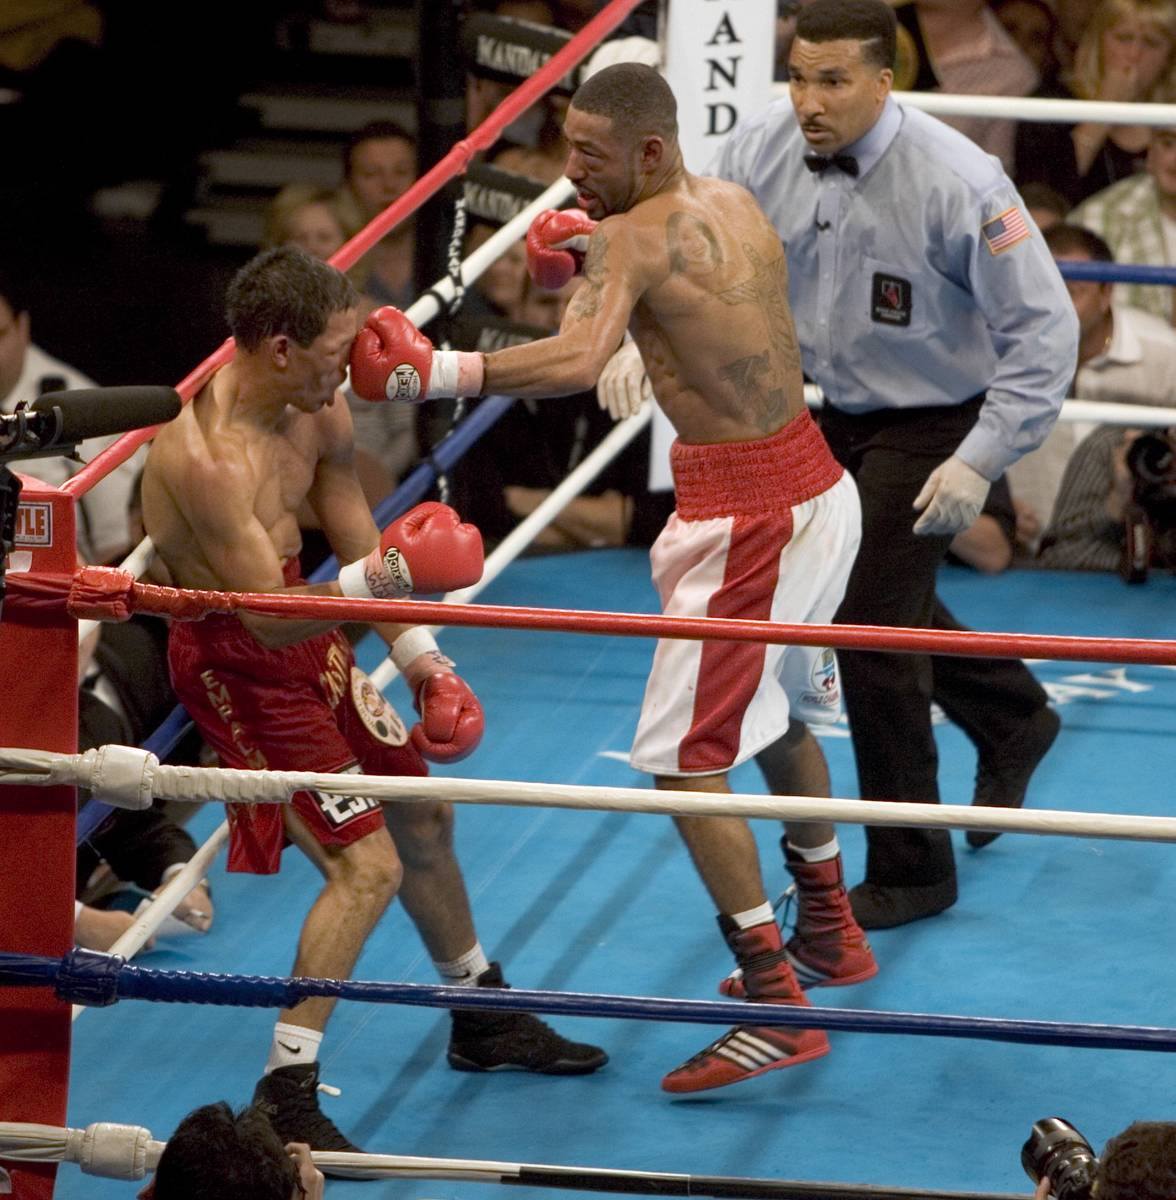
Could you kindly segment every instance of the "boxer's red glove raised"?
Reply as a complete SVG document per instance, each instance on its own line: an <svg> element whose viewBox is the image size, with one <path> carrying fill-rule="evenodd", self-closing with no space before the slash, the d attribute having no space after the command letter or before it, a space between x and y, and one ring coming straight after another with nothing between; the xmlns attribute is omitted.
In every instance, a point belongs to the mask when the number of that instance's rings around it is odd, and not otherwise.
<svg viewBox="0 0 1176 1200"><path fill-rule="evenodd" d="M544 210L533 220L526 236L526 254L528 271L531 279L544 290L559 290L581 271L590 236L597 224L579 209L569 210Z"/></svg>
<svg viewBox="0 0 1176 1200"><path fill-rule="evenodd" d="M453 670L454 664L441 653L428 630L418 627L405 631L393 644L391 654L394 663L400 669L414 696L414 704L422 719L411 731L411 740L423 757L433 762L444 763L457 761L469 755L479 745L484 729L484 715L480 703L468 685Z"/></svg>
<svg viewBox="0 0 1176 1200"><path fill-rule="evenodd" d="M398 400L411 402L439 398L474 396L481 394L484 373L484 359L480 353L435 350L431 341L416 328L403 312L391 306L384 306L371 313L353 343L350 354L351 385L356 394L368 401Z"/></svg>
<svg viewBox="0 0 1176 1200"><path fill-rule="evenodd" d="M364 558L340 567L338 581L342 595L350 597L388 599L402 597L411 593L444 592L471 585L481 578L484 560L481 534L475 526L461 522L459 515L449 506L435 502L426 502L415 507L384 530L379 545Z"/></svg>

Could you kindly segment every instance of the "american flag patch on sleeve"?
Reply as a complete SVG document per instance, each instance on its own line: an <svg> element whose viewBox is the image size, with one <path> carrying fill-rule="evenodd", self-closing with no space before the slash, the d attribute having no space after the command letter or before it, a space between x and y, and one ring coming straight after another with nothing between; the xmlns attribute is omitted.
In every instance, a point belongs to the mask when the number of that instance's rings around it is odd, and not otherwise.
<svg viewBox="0 0 1176 1200"><path fill-rule="evenodd" d="M998 255L1031 236L1031 229L1017 207L1011 207L982 225L982 232L986 243L991 254Z"/></svg>

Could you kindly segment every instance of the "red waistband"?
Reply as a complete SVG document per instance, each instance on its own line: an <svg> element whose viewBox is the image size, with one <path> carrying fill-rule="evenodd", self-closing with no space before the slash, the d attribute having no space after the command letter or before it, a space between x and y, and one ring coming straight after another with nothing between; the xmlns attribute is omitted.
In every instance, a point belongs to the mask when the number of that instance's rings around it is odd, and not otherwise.
<svg viewBox="0 0 1176 1200"><path fill-rule="evenodd" d="M672 443L671 460L678 515L687 520L701 520L729 516L758 516L809 501L830 488L844 474L807 409L775 433L765 438L746 441L700 444Z"/></svg>

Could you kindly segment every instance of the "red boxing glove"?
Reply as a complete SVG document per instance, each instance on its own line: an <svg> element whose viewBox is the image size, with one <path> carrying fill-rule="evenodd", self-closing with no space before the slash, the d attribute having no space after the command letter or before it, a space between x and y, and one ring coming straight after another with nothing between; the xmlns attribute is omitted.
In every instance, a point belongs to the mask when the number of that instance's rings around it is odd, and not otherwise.
<svg viewBox="0 0 1176 1200"><path fill-rule="evenodd" d="M411 740L423 757L437 763L455 762L466 757L474 751L480 742L484 731L484 714L479 701L464 680L449 669L426 676L416 693L415 706L423 719L411 730Z"/></svg>
<svg viewBox="0 0 1176 1200"><path fill-rule="evenodd" d="M468 685L453 672L453 662L444 656L427 628L415 626L398 636L391 648L391 658L404 677L414 696L414 705L423 718L411 731L411 740L423 757L435 762L453 762L465 757L480 743L484 727L484 715L480 704Z"/></svg>
<svg viewBox="0 0 1176 1200"><path fill-rule="evenodd" d="M371 313L353 343L350 354L351 385L356 394L368 401L396 400L410 402L438 398L480 395L484 374L484 362L482 354L452 351L435 351L432 342L416 328L403 312L391 306L384 306Z"/></svg>
<svg viewBox="0 0 1176 1200"><path fill-rule="evenodd" d="M597 224L579 209L567 210L545 210L533 220L526 236L526 251L528 272L532 280L541 288L553 291L558 290L568 283L582 268L590 237Z"/></svg>
<svg viewBox="0 0 1176 1200"><path fill-rule="evenodd" d="M343 596L381 599L400 598L412 592L426 593L447 591L471 585L481 578L484 560L481 533L475 526L463 523L452 508L436 502L426 502L415 507L384 530L379 545L364 558L341 567L338 580Z"/></svg>

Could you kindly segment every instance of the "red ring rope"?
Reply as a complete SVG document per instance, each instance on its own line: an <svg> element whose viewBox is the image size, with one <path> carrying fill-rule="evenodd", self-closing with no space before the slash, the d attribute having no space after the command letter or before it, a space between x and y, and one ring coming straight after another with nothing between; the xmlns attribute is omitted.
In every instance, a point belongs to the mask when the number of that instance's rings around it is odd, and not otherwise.
<svg viewBox="0 0 1176 1200"><path fill-rule="evenodd" d="M524 81L466 138L455 143L451 150L410 188L337 251L329 261L340 270L348 269L387 233L412 214L456 175L463 172L476 152L491 147L505 128L577 65L638 6L641 0L613 0L532 76ZM62 491L79 497L124 462L158 431L159 426L127 433L60 486ZM233 359L234 341L230 338L180 382L176 389L185 403L191 399L213 372Z"/></svg>
<svg viewBox="0 0 1176 1200"><path fill-rule="evenodd" d="M317 595L195 591L138 583L130 573L110 568L89 567L78 570L69 593L69 610L75 617L125 621L134 611L196 620L207 614L245 611L272 617L297 617L335 621L389 622L556 631L617 636L769 643L976 657L1053 659L1176 666L1176 640L1024 634L845 625L789 624L769 621L480 605L461 605L415 600L366 600ZM60 604L68 578L52 587Z"/></svg>

